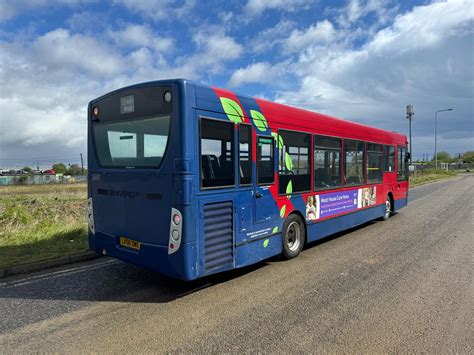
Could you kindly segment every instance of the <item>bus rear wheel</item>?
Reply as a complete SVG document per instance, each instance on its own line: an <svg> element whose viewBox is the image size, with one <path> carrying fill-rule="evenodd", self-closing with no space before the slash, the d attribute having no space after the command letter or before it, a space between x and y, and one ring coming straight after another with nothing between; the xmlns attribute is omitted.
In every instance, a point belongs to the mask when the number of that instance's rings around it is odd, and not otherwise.
<svg viewBox="0 0 474 355"><path fill-rule="evenodd" d="M391 215L392 209L392 201L389 195L387 195L385 205L385 209L384 214L382 218L385 221L389 219Z"/></svg>
<svg viewBox="0 0 474 355"><path fill-rule="evenodd" d="M293 214L288 216L288 217L285 221L283 229L282 238L283 249L282 256L286 259L292 259L298 256L301 252L303 248L305 241L306 237L305 228L302 219L297 215Z"/></svg>

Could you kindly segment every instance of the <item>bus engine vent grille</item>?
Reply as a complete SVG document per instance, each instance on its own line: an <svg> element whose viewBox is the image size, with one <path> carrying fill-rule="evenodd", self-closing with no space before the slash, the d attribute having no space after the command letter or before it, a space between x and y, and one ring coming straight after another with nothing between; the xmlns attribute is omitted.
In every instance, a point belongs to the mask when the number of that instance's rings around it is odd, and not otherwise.
<svg viewBox="0 0 474 355"><path fill-rule="evenodd" d="M233 244L233 203L230 201L226 202L214 203L204 205L204 252L205 272L206 274L232 268L234 262L233 253L234 255Z"/></svg>

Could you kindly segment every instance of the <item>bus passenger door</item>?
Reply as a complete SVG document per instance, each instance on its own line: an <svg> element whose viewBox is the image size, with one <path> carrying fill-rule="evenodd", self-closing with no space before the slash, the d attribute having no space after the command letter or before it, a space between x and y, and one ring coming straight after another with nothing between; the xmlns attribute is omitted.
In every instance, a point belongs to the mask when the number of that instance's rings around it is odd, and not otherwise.
<svg viewBox="0 0 474 355"><path fill-rule="evenodd" d="M406 147L398 146L397 153L397 191L395 197L394 195L395 200L403 199L407 199L408 185L408 164L407 149Z"/></svg>
<svg viewBox="0 0 474 355"><path fill-rule="evenodd" d="M270 188L275 182L275 150L273 137L263 136L257 136L256 153L256 180L254 186L254 197L253 201L254 205L254 212L255 222L258 223L272 221L276 215L277 211L277 205L275 200L272 195Z"/></svg>
<svg viewBox="0 0 474 355"><path fill-rule="evenodd" d="M277 206L273 198L268 186L257 186L254 193L254 201L255 221L258 222L268 221L273 219L275 215L276 207Z"/></svg>

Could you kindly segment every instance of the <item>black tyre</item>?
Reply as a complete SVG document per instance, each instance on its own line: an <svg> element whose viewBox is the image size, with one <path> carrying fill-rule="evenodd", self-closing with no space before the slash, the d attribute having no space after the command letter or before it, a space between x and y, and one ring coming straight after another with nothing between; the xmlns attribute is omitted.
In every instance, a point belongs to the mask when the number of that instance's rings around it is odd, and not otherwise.
<svg viewBox="0 0 474 355"><path fill-rule="evenodd" d="M303 248L306 239L306 235L305 231L304 222L298 215L293 214L289 215L285 221L283 228L282 239L283 248L282 255L286 259L292 259L298 256L301 252Z"/></svg>
<svg viewBox="0 0 474 355"><path fill-rule="evenodd" d="M390 196L387 195L386 199L384 215L383 215L382 219L385 221L389 219L391 215L392 211L392 201L390 197Z"/></svg>

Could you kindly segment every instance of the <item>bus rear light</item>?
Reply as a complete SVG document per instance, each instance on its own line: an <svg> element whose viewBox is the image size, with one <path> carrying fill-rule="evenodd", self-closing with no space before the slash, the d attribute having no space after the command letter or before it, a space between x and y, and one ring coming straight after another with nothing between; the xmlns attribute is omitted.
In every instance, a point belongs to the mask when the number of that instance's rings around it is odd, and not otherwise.
<svg viewBox="0 0 474 355"><path fill-rule="evenodd" d="M173 217L173 222L175 225L179 225L181 223L181 219L180 215L176 214Z"/></svg>
<svg viewBox="0 0 474 355"><path fill-rule="evenodd" d="M180 233L176 230L173 230L171 234L171 236L174 241L178 241L180 237Z"/></svg>
<svg viewBox="0 0 474 355"><path fill-rule="evenodd" d="M176 252L179 248L181 244L182 234L182 215L180 211L172 207L171 214L170 223L170 227L168 249L168 254L172 254Z"/></svg>
<svg viewBox="0 0 474 355"><path fill-rule="evenodd" d="M99 114L99 110L98 106L94 106L92 110L92 113L94 117L97 117Z"/></svg>

